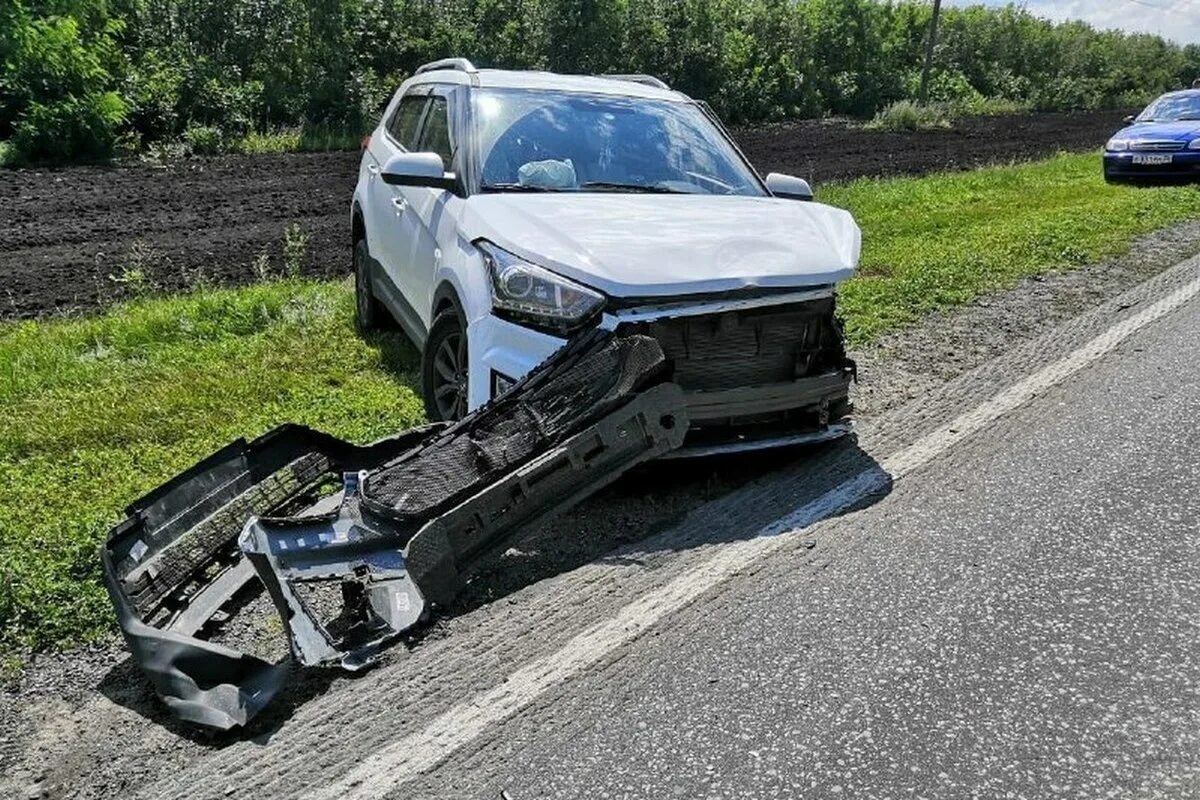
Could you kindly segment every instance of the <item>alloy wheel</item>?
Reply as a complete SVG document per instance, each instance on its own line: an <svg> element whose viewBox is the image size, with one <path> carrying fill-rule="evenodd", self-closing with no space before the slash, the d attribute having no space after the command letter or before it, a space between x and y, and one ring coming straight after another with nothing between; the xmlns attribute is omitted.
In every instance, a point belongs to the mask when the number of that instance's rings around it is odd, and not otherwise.
<svg viewBox="0 0 1200 800"><path fill-rule="evenodd" d="M467 338L463 332L459 331L446 335L438 345L433 360L434 376L433 395L440 417L445 420L457 420L465 416L467 408L468 369L467 350Z"/></svg>

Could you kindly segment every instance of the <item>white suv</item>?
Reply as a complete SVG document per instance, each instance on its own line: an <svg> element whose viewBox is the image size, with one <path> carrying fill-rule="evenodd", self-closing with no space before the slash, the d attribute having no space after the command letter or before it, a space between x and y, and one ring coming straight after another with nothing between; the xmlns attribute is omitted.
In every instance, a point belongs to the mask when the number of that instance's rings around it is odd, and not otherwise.
<svg viewBox="0 0 1200 800"><path fill-rule="evenodd" d="M762 180L708 108L649 76L569 76L535 72L477 69L463 58L426 64L401 85L365 146L351 208L358 323L364 332L395 319L422 352L422 390L430 419L455 419L495 397L565 343L573 333L595 326L656 336L689 400L689 453L752 448L831 438L845 432L854 363L846 358L834 309L835 287L857 267L861 232L848 212L814 202L806 181L773 173Z"/></svg>

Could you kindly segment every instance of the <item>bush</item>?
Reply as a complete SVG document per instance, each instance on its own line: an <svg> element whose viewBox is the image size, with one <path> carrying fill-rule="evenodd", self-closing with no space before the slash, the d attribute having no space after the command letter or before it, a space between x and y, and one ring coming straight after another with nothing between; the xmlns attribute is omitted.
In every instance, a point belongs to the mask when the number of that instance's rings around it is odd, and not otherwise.
<svg viewBox="0 0 1200 800"><path fill-rule="evenodd" d="M1018 114L1030 111L1030 104L1001 97L981 97L956 105L957 113L961 116L992 116L1008 114Z"/></svg>
<svg viewBox="0 0 1200 800"><path fill-rule="evenodd" d="M903 100L891 104L875 115L873 119L865 125L868 129L892 131L918 131L950 127L954 116L953 108L947 103L929 103L924 105L908 100Z"/></svg>
<svg viewBox="0 0 1200 800"><path fill-rule="evenodd" d="M16 125L12 141L13 157L19 161L62 160L73 158L108 159L112 154L127 113L127 105L116 92L91 93L79 99L71 97L48 104L34 103Z"/></svg>
<svg viewBox="0 0 1200 800"><path fill-rule="evenodd" d="M43 117L59 104L118 91L126 103L125 130L146 146L175 140L195 125L216 129L226 148L257 130L361 130L376 120L381 105L419 64L448 55L471 55L480 65L580 72L648 72L710 105L727 121L751 123L780 117L843 114L906 128L946 124L940 115L888 106L916 96L931 8L914 0L424 0L228 0L213 2L106 0L0 0L0 139L12 134L18 121L34 113ZM946 7L928 96L960 114L1029 108L1056 110L1129 107L1200 75L1200 46L1181 47L1156 36L1096 30L1081 22L1052 23L1015 6Z"/></svg>
<svg viewBox="0 0 1200 800"><path fill-rule="evenodd" d="M183 136L184 143L192 153L202 155L212 155L221 152L224 148L224 139L220 130L212 126L197 125L187 129Z"/></svg>
<svg viewBox="0 0 1200 800"><path fill-rule="evenodd" d="M124 91L130 103L130 123L143 137L146 143L169 140L178 136L181 131L179 100L185 75L175 59L152 50L145 53L126 79Z"/></svg>

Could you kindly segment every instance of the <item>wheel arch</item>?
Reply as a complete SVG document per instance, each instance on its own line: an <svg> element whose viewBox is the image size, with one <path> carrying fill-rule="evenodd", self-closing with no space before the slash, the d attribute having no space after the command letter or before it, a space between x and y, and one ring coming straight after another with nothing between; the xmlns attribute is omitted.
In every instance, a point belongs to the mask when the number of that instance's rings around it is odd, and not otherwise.
<svg viewBox="0 0 1200 800"><path fill-rule="evenodd" d="M355 246L360 239L366 239L367 235L364 217L361 206L357 200L352 204L351 225L351 247Z"/></svg>
<svg viewBox="0 0 1200 800"><path fill-rule="evenodd" d="M444 279L439 284L434 293L432 305L432 319L436 319L439 314L451 308L457 309L460 314L466 317L466 310L458 291L450 281Z"/></svg>

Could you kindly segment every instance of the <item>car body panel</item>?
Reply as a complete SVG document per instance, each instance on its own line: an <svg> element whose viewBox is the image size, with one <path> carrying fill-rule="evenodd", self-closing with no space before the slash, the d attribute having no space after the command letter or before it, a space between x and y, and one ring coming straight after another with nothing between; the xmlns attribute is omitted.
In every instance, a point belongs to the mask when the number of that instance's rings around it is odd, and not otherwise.
<svg viewBox="0 0 1200 800"><path fill-rule="evenodd" d="M486 313L468 324L468 341L479 344L469 349L470 374L477 377L469 382L469 407L474 410L492 398L492 372L514 380L522 378L556 351L566 344L566 339L543 333Z"/></svg>
<svg viewBox="0 0 1200 800"><path fill-rule="evenodd" d="M1148 179L1158 178L1163 179L1191 179L1200 180L1200 151L1184 151L1166 154L1172 157L1167 163L1157 164L1135 163L1135 157L1143 155L1156 155L1130 152L1119 153L1105 152L1104 157L1104 168L1106 176L1111 179L1126 178L1135 179L1139 178Z"/></svg>
<svg viewBox="0 0 1200 800"><path fill-rule="evenodd" d="M544 194L487 194L470 197L464 207L463 234L467 239L485 238L513 253L612 296L672 296L760 287L794 287L837 283L852 276L859 256L861 233L848 212L824 204L767 198L702 195L567 193Z"/></svg>

